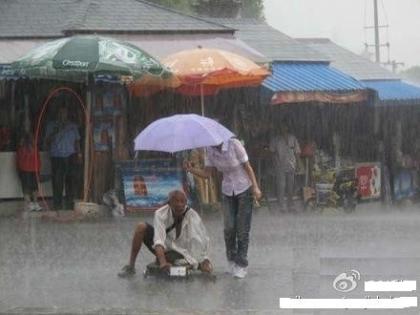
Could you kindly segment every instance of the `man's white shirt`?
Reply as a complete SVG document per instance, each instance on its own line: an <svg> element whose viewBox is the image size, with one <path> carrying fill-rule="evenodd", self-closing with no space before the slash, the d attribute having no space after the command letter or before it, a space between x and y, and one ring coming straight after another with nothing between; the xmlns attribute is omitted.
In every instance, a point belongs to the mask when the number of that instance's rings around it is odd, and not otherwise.
<svg viewBox="0 0 420 315"><path fill-rule="evenodd" d="M176 238L176 227L167 233L166 234L166 229L172 226L174 222L172 211L168 204L155 211L154 219L154 242L153 249L158 245L164 246L165 251L173 250L183 255L186 261L196 269L198 268L199 263L208 258L210 241L205 227L200 217L196 211L190 208L186 213L182 221L182 225L181 232L178 238Z"/></svg>

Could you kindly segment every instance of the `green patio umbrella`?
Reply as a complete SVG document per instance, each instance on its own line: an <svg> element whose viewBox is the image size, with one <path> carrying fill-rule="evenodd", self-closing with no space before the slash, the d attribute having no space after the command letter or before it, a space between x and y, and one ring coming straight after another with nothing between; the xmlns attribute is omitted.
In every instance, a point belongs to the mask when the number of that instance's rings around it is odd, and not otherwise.
<svg viewBox="0 0 420 315"><path fill-rule="evenodd" d="M131 44L105 37L89 35L85 36L76 36L55 40L44 44L32 50L27 54L11 64L8 75L18 77L33 79L41 79L60 80L70 82L84 82L88 86L86 98L86 135L90 134L91 85L95 77L102 75L109 75L125 82L158 82L172 77L172 73L158 61L142 50ZM86 136L85 147L85 161L84 182L85 200L88 190L89 156L89 140Z"/></svg>
<svg viewBox="0 0 420 315"><path fill-rule="evenodd" d="M171 73L154 58L142 50L131 44L105 37L86 35L88 36L76 36L55 40L44 44L32 50L24 56L11 64L11 73L18 76L31 78L60 80L78 82L88 81L88 74L97 75L102 75L129 76L133 80L137 80L141 79L145 76L150 76L164 79L171 76Z"/></svg>

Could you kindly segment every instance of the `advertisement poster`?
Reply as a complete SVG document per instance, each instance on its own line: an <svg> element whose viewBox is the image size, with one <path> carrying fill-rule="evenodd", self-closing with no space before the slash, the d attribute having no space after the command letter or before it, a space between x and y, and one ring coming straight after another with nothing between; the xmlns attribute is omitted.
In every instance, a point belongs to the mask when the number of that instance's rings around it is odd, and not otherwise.
<svg viewBox="0 0 420 315"><path fill-rule="evenodd" d="M118 129L122 111L122 102L120 92L117 90L112 90L107 92L95 95L94 109L93 112L95 117L94 122L93 135L95 151L107 151L115 148Z"/></svg>
<svg viewBox="0 0 420 315"><path fill-rule="evenodd" d="M355 174L358 181L358 194L362 200L375 199L380 198L381 194L381 169L379 163L364 163L356 165Z"/></svg>
<svg viewBox="0 0 420 315"><path fill-rule="evenodd" d="M112 145L113 149L115 146L114 126L112 117L110 118L101 118L96 118L93 132L93 136L95 145L95 151L105 151L109 150Z"/></svg>
<svg viewBox="0 0 420 315"><path fill-rule="evenodd" d="M419 190L417 179L417 175L415 170L407 169L401 169L394 177L394 199L399 200L411 197L415 195Z"/></svg>
<svg viewBox="0 0 420 315"><path fill-rule="evenodd" d="M175 160L157 159L142 161L127 161L120 163L119 168L123 188L125 204L128 211L133 210L153 210L158 208L166 203L169 192L176 189L183 190L184 186L184 173L182 169L177 167Z"/></svg>

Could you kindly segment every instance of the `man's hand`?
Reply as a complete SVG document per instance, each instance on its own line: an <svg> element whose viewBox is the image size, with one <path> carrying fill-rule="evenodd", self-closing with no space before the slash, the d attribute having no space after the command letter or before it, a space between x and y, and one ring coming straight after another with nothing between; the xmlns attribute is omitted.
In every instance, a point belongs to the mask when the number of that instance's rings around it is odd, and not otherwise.
<svg viewBox="0 0 420 315"><path fill-rule="evenodd" d="M184 170L189 171L192 169L192 163L190 161L184 160L183 162L183 166Z"/></svg>
<svg viewBox="0 0 420 315"><path fill-rule="evenodd" d="M166 262L162 263L160 265L160 270L165 272L169 272L172 265L170 263Z"/></svg>
<svg viewBox="0 0 420 315"><path fill-rule="evenodd" d="M257 199L257 201L261 199L262 195L262 193L260 189L258 188L260 187L253 187L252 189L252 193L255 199L256 201Z"/></svg>
<svg viewBox="0 0 420 315"><path fill-rule="evenodd" d="M201 272L206 273L212 273L213 269L213 267L209 260L207 259L204 260L204 261L200 263L198 268Z"/></svg>

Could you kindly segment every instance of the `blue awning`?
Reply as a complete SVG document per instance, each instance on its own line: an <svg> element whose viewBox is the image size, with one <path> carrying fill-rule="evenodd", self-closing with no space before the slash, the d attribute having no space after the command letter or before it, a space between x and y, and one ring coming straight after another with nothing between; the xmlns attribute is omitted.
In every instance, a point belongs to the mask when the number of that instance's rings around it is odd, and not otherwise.
<svg viewBox="0 0 420 315"><path fill-rule="evenodd" d="M263 86L274 94L271 100L271 104L294 103L316 101L334 103L346 103L359 102L367 99L367 89L362 83L350 76L334 68L330 67L328 63L321 63L274 63L272 66L272 75L263 82Z"/></svg>
<svg viewBox="0 0 420 315"><path fill-rule="evenodd" d="M380 106L405 105L420 105L420 87L415 85L409 84L401 80L368 80L362 81L365 86L374 90L378 93L379 102L376 104Z"/></svg>
<svg viewBox="0 0 420 315"><path fill-rule="evenodd" d="M287 92L294 91L339 91L360 90L364 90L365 88L360 82L348 75L336 69L331 67L326 63L276 63L272 65L272 75L263 82L263 85L274 92L287 91Z"/></svg>

